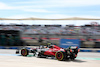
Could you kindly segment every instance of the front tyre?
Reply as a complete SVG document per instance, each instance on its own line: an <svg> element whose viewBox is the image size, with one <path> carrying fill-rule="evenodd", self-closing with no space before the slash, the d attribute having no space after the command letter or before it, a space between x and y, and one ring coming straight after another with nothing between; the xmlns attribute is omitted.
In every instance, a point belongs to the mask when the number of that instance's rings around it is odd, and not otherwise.
<svg viewBox="0 0 100 67"><path fill-rule="evenodd" d="M66 56L65 52L62 52L60 51L55 53L55 58L60 61L66 60Z"/></svg>
<svg viewBox="0 0 100 67"><path fill-rule="evenodd" d="M29 51L26 49L22 49L21 51L21 55L24 56L25 56L29 55Z"/></svg>

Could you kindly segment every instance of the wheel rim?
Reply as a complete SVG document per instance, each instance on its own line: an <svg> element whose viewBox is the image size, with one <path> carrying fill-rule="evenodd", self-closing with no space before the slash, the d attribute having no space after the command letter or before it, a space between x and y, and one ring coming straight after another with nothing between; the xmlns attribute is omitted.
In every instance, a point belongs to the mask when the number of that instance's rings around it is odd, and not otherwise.
<svg viewBox="0 0 100 67"><path fill-rule="evenodd" d="M22 49L22 51L21 51L23 56L26 56L27 54L27 50L26 49Z"/></svg>
<svg viewBox="0 0 100 67"><path fill-rule="evenodd" d="M63 58L64 57L62 52L58 52L57 54L56 52L56 59L58 60L62 60Z"/></svg>
<svg viewBox="0 0 100 67"><path fill-rule="evenodd" d="M57 58L60 59L62 58L62 54L61 53L57 53Z"/></svg>

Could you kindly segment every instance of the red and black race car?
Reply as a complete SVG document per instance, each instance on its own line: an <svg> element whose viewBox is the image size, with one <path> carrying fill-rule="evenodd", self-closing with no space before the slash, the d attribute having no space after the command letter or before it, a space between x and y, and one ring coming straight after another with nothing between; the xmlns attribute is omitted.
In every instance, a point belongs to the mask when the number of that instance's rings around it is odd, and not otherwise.
<svg viewBox="0 0 100 67"><path fill-rule="evenodd" d="M74 60L76 58L79 51L79 48L77 47L71 47L64 49L65 48L61 48L55 45L48 45L50 46L45 46L44 48L44 46L41 48L31 49L27 49L25 48L21 49L21 54L22 56L26 56L30 53L32 53L37 57L54 57L58 60L61 61L69 59ZM18 53L18 52L19 51L15 52Z"/></svg>

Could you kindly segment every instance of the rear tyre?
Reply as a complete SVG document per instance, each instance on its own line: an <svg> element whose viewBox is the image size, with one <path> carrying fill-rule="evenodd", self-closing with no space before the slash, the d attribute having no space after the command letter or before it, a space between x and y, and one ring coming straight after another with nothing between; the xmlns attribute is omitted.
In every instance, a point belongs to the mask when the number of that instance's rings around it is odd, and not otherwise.
<svg viewBox="0 0 100 67"><path fill-rule="evenodd" d="M75 60L76 56L75 58L75 53L72 53L70 57L70 58L72 61Z"/></svg>
<svg viewBox="0 0 100 67"><path fill-rule="evenodd" d="M21 51L21 55L24 56L25 56L29 55L29 51L26 49L22 49Z"/></svg>
<svg viewBox="0 0 100 67"><path fill-rule="evenodd" d="M65 52L58 51L60 52L56 52L55 57L57 60L62 61L66 60L66 56Z"/></svg>
<svg viewBox="0 0 100 67"><path fill-rule="evenodd" d="M70 60L74 61L72 60L75 60L75 57L71 56L70 59Z"/></svg>

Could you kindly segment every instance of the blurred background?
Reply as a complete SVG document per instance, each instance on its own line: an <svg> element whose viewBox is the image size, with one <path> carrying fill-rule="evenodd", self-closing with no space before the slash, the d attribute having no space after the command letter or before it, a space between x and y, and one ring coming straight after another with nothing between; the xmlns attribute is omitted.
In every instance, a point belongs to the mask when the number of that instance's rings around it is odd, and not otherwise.
<svg viewBox="0 0 100 67"><path fill-rule="evenodd" d="M79 39L81 43L80 42L80 47L83 48L100 48L100 25L96 22L90 22L92 23L88 24L77 26L73 24L74 25L69 24L71 25L58 25L56 24L52 25L54 24L50 25L52 24L48 25L36 25L20 24L0 24L0 45L3 46L30 46L45 45L48 43L52 43L59 46L60 44L60 39Z"/></svg>

